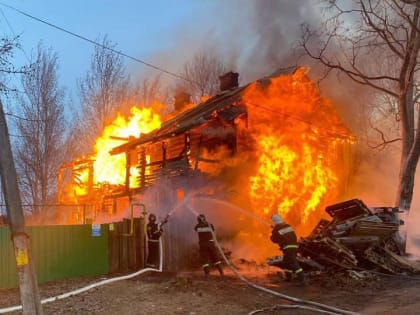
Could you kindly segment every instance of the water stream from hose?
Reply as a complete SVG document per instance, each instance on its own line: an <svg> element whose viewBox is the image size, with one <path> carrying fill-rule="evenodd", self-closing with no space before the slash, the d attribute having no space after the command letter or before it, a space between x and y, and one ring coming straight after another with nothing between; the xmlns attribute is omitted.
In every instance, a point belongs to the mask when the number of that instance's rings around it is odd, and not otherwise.
<svg viewBox="0 0 420 315"><path fill-rule="evenodd" d="M253 213L237 206L227 201L220 199L219 199L212 197L199 195L194 197L196 198L194 199L204 200L212 202L217 203L226 207L227 208L231 209L245 215L246 216L270 228L271 224L257 216Z"/></svg>
<svg viewBox="0 0 420 315"><path fill-rule="evenodd" d="M211 230L212 235L216 246L220 254L227 265L232 272L241 280L250 286L257 289L276 296L284 299L290 301L297 303L296 307L302 306L303 309L308 307L305 305L310 305L312 311L320 312L321 313L334 314L355 315L359 315L359 313L354 312L341 309L331 306L320 303L307 300L300 299L280 293L276 291L263 287L252 282L242 276L230 262L227 258L216 237L214 232ZM188 202L185 207L196 216L198 215L197 211L191 207L191 206Z"/></svg>
<svg viewBox="0 0 420 315"><path fill-rule="evenodd" d="M238 278L252 287L292 302L298 303L297 307L309 309L306 305L310 305L312 310L315 312L330 314L359 315L357 313L340 309L312 301L304 300L285 295L258 285L244 278L229 261L226 257L214 233L212 231L213 238L218 249L225 262L230 269ZM142 269L134 273L127 275L103 280L69 292L42 300L41 304L55 301L76 295L102 285L118 281L132 278L149 271L158 272L162 272L163 264L163 248L161 238L160 240L160 258L159 269L149 268ZM222 204L234 210L242 213L265 225L270 225L264 221L249 212L242 209L228 202L214 198L208 197L198 196L195 198L209 200ZM192 191L185 196L183 200L179 203L168 213L168 217L183 206L196 216L199 214L191 207L190 202L191 198L193 198ZM0 314L21 310L23 306L19 305L0 309Z"/></svg>

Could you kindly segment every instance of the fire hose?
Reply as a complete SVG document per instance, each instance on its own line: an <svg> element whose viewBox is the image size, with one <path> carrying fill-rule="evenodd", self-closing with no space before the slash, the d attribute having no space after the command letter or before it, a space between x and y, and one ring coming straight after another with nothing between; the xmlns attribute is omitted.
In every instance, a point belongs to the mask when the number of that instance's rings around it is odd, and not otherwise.
<svg viewBox="0 0 420 315"><path fill-rule="evenodd" d="M230 270L241 280L252 287L265 292L302 305L295 305L290 307L309 309L319 312L329 314L359 315L358 313L347 311L323 304L307 300L300 299L286 295L277 292L258 285L244 278L233 266L226 257L220 245L215 236L214 232L212 231L213 238L217 248ZM101 286L110 283L122 280L126 280L132 278L149 271L158 272L162 272L163 266L163 248L161 239L159 239L159 248L160 254L159 269L151 268L145 268L131 274L112 278L103 280L75 290L56 296L41 300L41 304L52 302L70 297L87 291L93 288ZM9 313L9 312L18 311L22 309L21 305L9 307L0 309L0 314ZM185 204L189 201L189 195L169 213L169 215ZM188 204L187 207L192 213L197 214ZM262 310L258 310L250 313L253 314ZM310 305L316 307L309 307L304 305Z"/></svg>
<svg viewBox="0 0 420 315"><path fill-rule="evenodd" d="M332 314L359 315L359 313L349 311L341 309L331 306L309 300L305 300L286 295L276 291L263 287L252 282L242 276L233 266L229 261L225 255L220 245L215 236L213 230L212 232L214 241L218 250L222 256L225 262L233 273L240 279L252 287L270 294L277 296L286 300L294 302L303 305L294 305L293 308L298 308L309 309L323 313ZM316 308L307 306L306 305L316 306Z"/></svg>
<svg viewBox="0 0 420 315"><path fill-rule="evenodd" d="M141 269L131 274L126 275L112 278L103 280L89 285L66 293L56 296L47 298L41 300L41 304L52 302L70 297L87 291L93 288L101 286L110 283L122 280L126 280L132 278L149 271L158 272L162 272L163 266L163 250L162 241L160 237L159 242L159 246L160 256L159 265L159 269L151 268L147 268ZM19 305L0 309L0 314L9 313L9 312L18 311L22 309L22 305ZM169 213L168 212L167 218L175 211L185 204L189 200L190 194L188 194L184 200L180 203Z"/></svg>
<svg viewBox="0 0 420 315"><path fill-rule="evenodd" d="M292 305L275 305L271 307L267 307L262 309L255 310L247 314L248 315L253 315L259 313L268 311L272 312L276 310L289 309L300 309L312 311L324 314L327 314L336 315L340 313L334 313L317 308L312 307L308 306L295 304L290 304Z"/></svg>
<svg viewBox="0 0 420 315"><path fill-rule="evenodd" d="M87 291L93 288L101 286L110 283L122 280L126 280L137 276L146 272L152 271L157 272L162 272L163 262L163 253L162 242L160 238L159 242L160 258L159 265L159 269L151 268L145 268L131 274L112 278L103 280L89 285L66 293L56 296L47 298L41 300L41 304L46 304L44 303L52 302L70 297ZM0 314L21 310L23 306L19 305L18 306L14 306L0 309Z"/></svg>
<svg viewBox="0 0 420 315"><path fill-rule="evenodd" d="M282 298L286 300L297 303L299 304L292 307L297 308L301 307L305 309L309 308L305 305L315 306L310 308L311 310L329 314L359 315L359 313L349 311L341 309L320 303L308 300L305 300L286 295L278 292L258 285L250 281L241 275L234 267L227 258L224 253L213 231L211 229L212 236L215 244L223 259L231 271L241 280L250 286L257 289L265 292ZM198 215L188 204L187 209L196 215ZM250 314L256 314L251 312Z"/></svg>

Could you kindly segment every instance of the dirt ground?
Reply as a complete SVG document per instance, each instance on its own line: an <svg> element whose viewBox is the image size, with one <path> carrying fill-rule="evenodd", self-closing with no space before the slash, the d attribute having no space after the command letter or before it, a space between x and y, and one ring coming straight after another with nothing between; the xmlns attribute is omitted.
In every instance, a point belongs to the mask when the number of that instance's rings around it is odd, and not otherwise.
<svg viewBox="0 0 420 315"><path fill-rule="evenodd" d="M208 278L199 271L188 271L176 273L147 272L132 278L103 285L71 297L43 304L44 314L176 314L199 315L222 314L321 314L317 311L292 308L296 303L284 298L254 287L240 279L226 267L225 277L220 277L214 270ZM243 277L256 285L296 299L308 300L344 310L362 314L420 314L420 276L385 276L375 275L360 279L345 273L332 275L324 274L309 274L310 285L302 288L296 283L284 282L277 273L279 269L272 267L251 268L246 266L238 270ZM41 297L45 298L58 295L104 279L77 279L44 284L40 286ZM0 293L0 308L19 305L19 293L17 289L9 290L2 289ZM7 314L22 314L17 311Z"/></svg>

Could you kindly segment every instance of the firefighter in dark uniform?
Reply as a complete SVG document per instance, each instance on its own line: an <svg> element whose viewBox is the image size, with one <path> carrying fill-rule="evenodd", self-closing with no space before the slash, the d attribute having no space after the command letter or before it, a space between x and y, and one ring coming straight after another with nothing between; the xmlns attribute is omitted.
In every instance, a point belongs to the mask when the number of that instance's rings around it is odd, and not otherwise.
<svg viewBox="0 0 420 315"><path fill-rule="evenodd" d="M284 222L282 218L278 214L274 214L271 219L274 224L270 239L274 243L278 244L280 248L283 253L283 262L282 266L285 273L286 281L291 281L295 275L299 279L302 285L307 286L307 280L302 268L300 266L296 256L298 249L297 237L292 227L288 224Z"/></svg>
<svg viewBox="0 0 420 315"><path fill-rule="evenodd" d="M210 271L210 267L212 263L218 270L223 277L223 270L221 266L221 262L213 237L214 227L212 224L208 223L204 215L200 214L197 218L198 223L196 225L194 229L198 234L199 240L199 249L200 259L202 266L205 275L209 275Z"/></svg>
<svg viewBox="0 0 420 315"><path fill-rule="evenodd" d="M159 264L159 244L160 238L163 232L162 228L162 224L158 224L156 221L156 217L152 212L148 217L147 229L148 245L148 253L146 265L148 267L157 268Z"/></svg>

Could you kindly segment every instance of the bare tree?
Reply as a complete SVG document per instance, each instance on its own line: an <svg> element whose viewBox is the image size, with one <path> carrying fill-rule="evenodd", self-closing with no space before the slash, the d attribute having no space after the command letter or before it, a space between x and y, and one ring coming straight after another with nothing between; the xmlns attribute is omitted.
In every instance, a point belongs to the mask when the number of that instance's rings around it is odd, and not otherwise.
<svg viewBox="0 0 420 315"><path fill-rule="evenodd" d="M33 262L30 242L30 238L25 231L25 224L20 193L18 183L18 179L9 136L8 128L3 107L2 101L0 98L0 144L1 150L0 159L1 199L5 201L6 206L7 218L16 259L16 267L19 283L20 295L23 314L43 314L35 270ZM0 90L1 94L5 94L11 89L7 85L7 74L19 73L23 73L23 70L16 70L9 59L12 55L13 51L18 45L16 39L10 40L3 37L0 41ZM9 115L16 116L16 115L8 113Z"/></svg>
<svg viewBox="0 0 420 315"><path fill-rule="evenodd" d="M13 55L14 50L19 47L18 38L14 38L2 37L0 40L0 94L7 94L11 89L8 85L8 77L10 74L23 73L23 69L16 69L10 59ZM0 193L1 191L0 200L1 204L4 204L3 199L3 189L0 183ZM1 215L2 210L0 210Z"/></svg>
<svg viewBox="0 0 420 315"><path fill-rule="evenodd" d="M216 54L209 50L204 50L195 54L191 60L185 63L181 71L180 75L188 80L180 82L177 89L183 89L191 95L194 102L199 102L202 96L212 96L219 90L219 76L223 75L226 70L226 68L222 60Z"/></svg>
<svg viewBox="0 0 420 315"><path fill-rule="evenodd" d="M418 80L420 40L420 0L353 0L350 6L344 7L342 1L328 0L329 10L323 26L317 32L305 24L301 44L309 56L317 60L325 66L328 71L337 71L344 74L354 81L371 88L380 94L390 96L397 105L397 113L390 111L390 115L396 116L400 125L401 135L389 140L378 128L378 132L383 138L383 145L398 140L402 140L402 146L398 192L396 198L396 205L402 210L409 211L411 206L416 169L420 154L420 130L418 126L420 119L420 111L414 109L419 97Z"/></svg>
<svg viewBox="0 0 420 315"><path fill-rule="evenodd" d="M4 37L0 39L0 92L7 92L15 90L8 86L8 75L13 74L20 74L25 73L25 67L20 68L16 68L10 60L13 55L13 53L16 48L20 48L20 43L19 45L18 37L10 38Z"/></svg>
<svg viewBox="0 0 420 315"><path fill-rule="evenodd" d="M154 101L166 99L166 95L163 94L161 81L160 76L156 76L152 78L145 78L139 82L134 90L134 94L138 101L146 105L151 105Z"/></svg>
<svg viewBox="0 0 420 315"><path fill-rule="evenodd" d="M82 111L79 117L78 128L83 131L84 146L89 149L93 146L94 140L101 132L107 123L116 117L116 112L124 102L129 86L129 80L125 73L122 57L114 51L116 45L112 44L105 36L102 40L101 46L96 46L91 61L90 68L85 77L80 83L80 94L82 107ZM79 132L78 137L82 136Z"/></svg>
<svg viewBox="0 0 420 315"><path fill-rule="evenodd" d="M132 101L131 104L136 104L136 106L141 106L152 107L154 111L160 114L160 115L164 115L168 113L169 108L167 104L169 104L171 100L170 95L170 89L162 83L161 76L157 75L157 76L145 78L139 81L134 88L130 93Z"/></svg>
<svg viewBox="0 0 420 315"><path fill-rule="evenodd" d="M24 200L36 205L49 203L55 197L56 187L56 177L59 166L63 161L63 143L65 135L65 124L63 99L65 94L63 89L58 86L58 62L57 55L51 49L47 50L43 48L42 44L39 44L30 74L23 76L22 83L26 97L20 97L21 117L17 121L17 127L21 136L18 141L16 156L17 163L20 175L22 192Z"/></svg>

